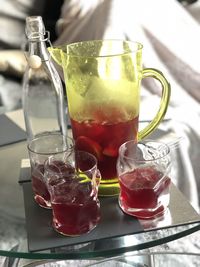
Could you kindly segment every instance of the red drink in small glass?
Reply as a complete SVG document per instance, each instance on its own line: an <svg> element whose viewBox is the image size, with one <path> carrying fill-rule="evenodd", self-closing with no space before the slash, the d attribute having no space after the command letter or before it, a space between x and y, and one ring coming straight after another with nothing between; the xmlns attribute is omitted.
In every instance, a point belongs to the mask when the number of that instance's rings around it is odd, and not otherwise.
<svg viewBox="0 0 200 267"><path fill-rule="evenodd" d="M33 167L32 168L32 187L34 194L34 198L37 203L42 207L51 209L51 206L50 196L47 185L47 181L48 177L44 177L44 164L39 164ZM75 172L74 168L68 164L67 166L63 161L59 160L55 160L50 166L51 170L58 174L59 174L60 170L65 171L65 175L66 179L68 177ZM52 181L54 180L55 177L51 177Z"/></svg>
<svg viewBox="0 0 200 267"><path fill-rule="evenodd" d="M77 236L86 233L90 232L98 223L100 219L100 206L99 202L96 197L96 193L93 194L91 184L86 182L82 183L82 184L75 178L70 181L65 181L54 188L54 192L52 194L53 223L54 229L63 234L69 236Z"/></svg>
<svg viewBox="0 0 200 267"><path fill-rule="evenodd" d="M169 202L169 191L170 179L168 176L164 176L164 174L153 167L140 167L142 168L137 168L132 171L123 174L119 176L120 190L119 202L122 209L125 213L142 218L153 218L153 217L163 213L165 209Z"/></svg>
<svg viewBox="0 0 200 267"><path fill-rule="evenodd" d="M102 177L102 182L112 180L117 178L116 167L116 163L118 155L118 150L121 144L125 142L125 141L137 139L138 125L138 116L133 119L125 121L120 121L120 117L113 117L112 122L101 119L96 121L85 121L79 122L71 119L71 124L76 147L79 151L80 150L86 151L92 154L97 158L98 162L98 167L101 173ZM109 112L112 114L112 111Z"/></svg>
<svg viewBox="0 0 200 267"><path fill-rule="evenodd" d="M45 163L45 176L50 194L53 217L53 226L56 231L64 235L71 236L78 236L82 234L90 232L98 223L100 219L100 203L98 199L98 190L99 180L101 177L97 167L97 161L94 156L86 152L80 151L76 151L75 155L72 155L63 161L54 160L53 156L48 159Z"/></svg>
<svg viewBox="0 0 200 267"><path fill-rule="evenodd" d="M32 187L34 194L34 198L37 203L42 207L47 208L51 208L50 197L44 178L44 164L39 164L33 167L32 168Z"/></svg>
<svg viewBox="0 0 200 267"><path fill-rule="evenodd" d="M53 155L57 162L57 166L60 159L63 160L69 154L73 154L74 148L74 143L72 139L63 135L59 133L47 133L39 135L32 140L28 142L28 149L31 166L31 173L32 187L34 194L34 199L41 207L46 208L51 208L50 195L46 183L46 179L44 171L45 167L45 163L48 158Z"/></svg>

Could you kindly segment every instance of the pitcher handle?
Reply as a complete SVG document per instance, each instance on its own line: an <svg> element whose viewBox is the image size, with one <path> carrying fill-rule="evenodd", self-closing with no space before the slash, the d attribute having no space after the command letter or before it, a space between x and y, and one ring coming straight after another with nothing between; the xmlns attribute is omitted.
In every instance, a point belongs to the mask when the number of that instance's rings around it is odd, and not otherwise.
<svg viewBox="0 0 200 267"><path fill-rule="evenodd" d="M162 87L162 95L160 103L159 109L155 116L149 124L143 129L138 133L138 139L139 141L154 131L155 128L159 125L166 113L170 98L171 92L171 87L169 83L163 74L163 73L156 69L152 68L145 68L142 72L142 78L144 78L151 77L156 79L161 83Z"/></svg>

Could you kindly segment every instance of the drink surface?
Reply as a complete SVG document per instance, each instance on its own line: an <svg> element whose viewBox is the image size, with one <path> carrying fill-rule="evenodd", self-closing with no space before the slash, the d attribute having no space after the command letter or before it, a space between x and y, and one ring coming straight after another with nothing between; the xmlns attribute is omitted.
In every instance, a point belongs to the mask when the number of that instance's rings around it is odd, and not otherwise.
<svg viewBox="0 0 200 267"><path fill-rule="evenodd" d="M144 217L150 218L158 214L163 212L169 202L169 192L170 178L166 176L161 172L157 170L153 167L140 167L142 168L137 168L132 171L123 174L119 177L120 189L120 205L123 211L128 214L143 218Z"/></svg>

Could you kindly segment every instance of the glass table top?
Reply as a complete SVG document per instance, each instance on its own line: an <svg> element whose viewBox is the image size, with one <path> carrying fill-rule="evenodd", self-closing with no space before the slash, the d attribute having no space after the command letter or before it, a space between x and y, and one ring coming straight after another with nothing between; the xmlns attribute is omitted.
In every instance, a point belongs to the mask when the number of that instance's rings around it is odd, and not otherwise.
<svg viewBox="0 0 200 267"><path fill-rule="evenodd" d="M108 259L104 259L90 264L85 264L84 266L84 261L82 266L103 267L117 267L115 266L122 267L128 267L132 266L145 267L161 267L159 266L166 267L172 266L175 267L196 267L200 265L200 254L194 253L182 253L178 252L174 253L166 252L153 252L149 253L146 253L128 254L121 256L113 257ZM42 265L38 265L38 267L40 266ZM54 266L53 264L52 267Z"/></svg>
<svg viewBox="0 0 200 267"><path fill-rule="evenodd" d="M116 256L123 253L144 249L163 244L167 242L172 241L190 234L196 231L200 230L200 217L185 200L184 207L177 206L176 197L179 192L174 186L173 191L173 202L171 206L171 222L169 223L159 225L153 224L149 225L149 222L142 221L143 231L129 235L121 236L117 236L114 238L100 239L90 242L67 246L63 245L57 248L53 247L49 249L36 252L30 252L28 248L26 222L24 207L23 191L21 186L18 182L20 172L21 160L28 157L25 141L16 143L0 147L0 182L1 180L0 192L0 255L5 256L30 259L85 259ZM186 216L183 223L182 216ZM166 227L166 225L170 225L170 227ZM32 229L33 233L36 229Z"/></svg>

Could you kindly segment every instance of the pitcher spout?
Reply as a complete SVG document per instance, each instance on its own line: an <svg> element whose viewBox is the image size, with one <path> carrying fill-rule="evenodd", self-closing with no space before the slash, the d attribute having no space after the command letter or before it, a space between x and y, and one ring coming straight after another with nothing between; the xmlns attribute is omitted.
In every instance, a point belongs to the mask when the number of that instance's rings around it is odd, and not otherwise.
<svg viewBox="0 0 200 267"><path fill-rule="evenodd" d="M62 67L62 58L61 54L62 48L60 47L49 47L48 50L53 59L58 65Z"/></svg>

